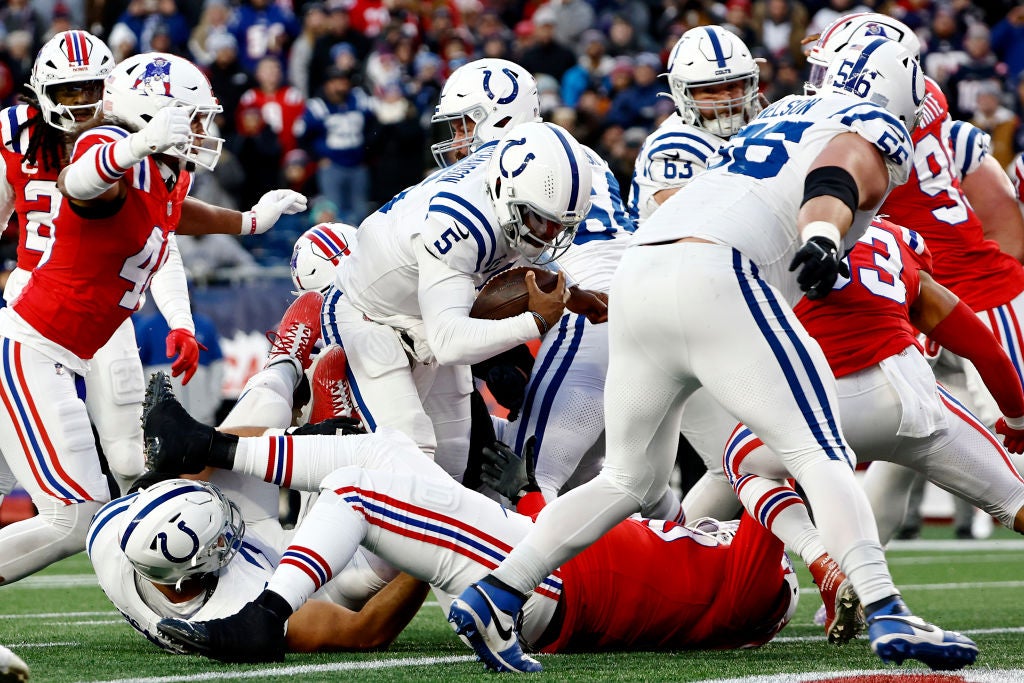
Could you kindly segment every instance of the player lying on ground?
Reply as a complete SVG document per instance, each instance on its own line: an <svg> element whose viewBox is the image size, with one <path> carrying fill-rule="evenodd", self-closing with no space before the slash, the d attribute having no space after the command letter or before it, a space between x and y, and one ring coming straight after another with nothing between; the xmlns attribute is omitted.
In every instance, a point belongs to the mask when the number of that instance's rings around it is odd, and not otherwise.
<svg viewBox="0 0 1024 683"><path fill-rule="evenodd" d="M344 567L360 544L404 572L430 583L443 595L455 596L497 564L531 527L533 521L457 484L400 432L382 427L376 433L344 437L292 436L234 437L196 423L175 400L167 385L156 379L145 425L151 465L164 472L197 472L210 464L303 490L320 490L319 498L299 528L264 592L229 618L189 622L177 615L158 624L160 638L217 659L245 661L280 660L286 649L285 625L316 591ZM796 603L795 583L781 544L748 519L741 522L731 543L728 534L710 534L661 521L630 519L619 525L598 544L548 577L527 603L523 625L524 646L544 652L565 652L595 648L702 648L751 646L767 642L789 620Z"/></svg>

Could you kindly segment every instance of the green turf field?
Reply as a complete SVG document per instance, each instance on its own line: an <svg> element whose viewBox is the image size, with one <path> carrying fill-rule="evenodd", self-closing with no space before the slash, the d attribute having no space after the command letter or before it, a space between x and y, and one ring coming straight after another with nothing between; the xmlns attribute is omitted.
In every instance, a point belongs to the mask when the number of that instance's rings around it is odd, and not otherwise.
<svg viewBox="0 0 1024 683"><path fill-rule="evenodd" d="M84 553L55 565L39 575L0 590L0 641L18 652L32 667L32 681L62 683L77 681L177 681L277 680L287 676L299 681L494 680L451 632L436 604L427 604L390 651L375 654L289 655L284 664L251 666L224 665L198 657L166 655L133 631L114 610L96 584ZM971 635L982 649L975 670L989 681L1024 682L1024 539L1001 529L988 541L932 541L951 538L951 527L926 527L926 547L896 543L889 553L893 574L909 605L923 617ZM795 618L772 643L758 650L541 656L546 671L528 680L698 681L790 672L884 669L862 638L841 648L830 647L811 619L820 602L805 570L801 572L802 598ZM900 669L925 673L923 666L911 662Z"/></svg>

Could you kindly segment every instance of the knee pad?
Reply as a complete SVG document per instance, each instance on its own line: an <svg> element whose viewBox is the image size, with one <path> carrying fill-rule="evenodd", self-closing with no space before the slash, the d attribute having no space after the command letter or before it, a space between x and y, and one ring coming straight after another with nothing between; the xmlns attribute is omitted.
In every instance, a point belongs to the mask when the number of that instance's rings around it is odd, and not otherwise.
<svg viewBox="0 0 1024 683"><path fill-rule="evenodd" d="M110 363L109 368L110 395L116 405L130 405L141 404L144 398L145 390L145 381L141 361L137 358L121 358Z"/></svg>
<svg viewBox="0 0 1024 683"><path fill-rule="evenodd" d="M70 554L84 550L87 535L93 516L103 506L104 502L92 501L88 501L71 505L38 505L40 520L53 529L60 545Z"/></svg>

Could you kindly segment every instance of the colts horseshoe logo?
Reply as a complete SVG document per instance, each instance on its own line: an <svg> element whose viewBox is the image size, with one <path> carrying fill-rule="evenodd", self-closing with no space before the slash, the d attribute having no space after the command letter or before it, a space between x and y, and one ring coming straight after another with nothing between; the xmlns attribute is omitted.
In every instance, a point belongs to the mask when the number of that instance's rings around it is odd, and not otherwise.
<svg viewBox="0 0 1024 683"><path fill-rule="evenodd" d="M197 534L187 527L184 521L178 521L177 528L184 533L191 539L193 546L191 550L181 557L174 556L168 551L167 542L167 534L161 531L156 537L159 542L160 551L166 559L172 562L179 563L184 562L192 558L199 549L200 544Z"/></svg>
<svg viewBox="0 0 1024 683"><path fill-rule="evenodd" d="M503 105L514 101L517 96L519 91L519 87L516 74L508 68L502 68L501 70L510 80L512 84L512 90L510 94L504 97L498 98L493 92L490 87L490 80L493 72L489 69L484 71L483 86L485 92L489 99L496 100L497 104Z"/></svg>
<svg viewBox="0 0 1024 683"><path fill-rule="evenodd" d="M524 171L528 163L537 157L531 152L526 154L522 162L519 167L511 171L507 170L504 163L505 154L512 148L518 146L526 144L525 137L518 140L511 140L506 143L499 156L499 169L503 177L508 178L516 177Z"/></svg>

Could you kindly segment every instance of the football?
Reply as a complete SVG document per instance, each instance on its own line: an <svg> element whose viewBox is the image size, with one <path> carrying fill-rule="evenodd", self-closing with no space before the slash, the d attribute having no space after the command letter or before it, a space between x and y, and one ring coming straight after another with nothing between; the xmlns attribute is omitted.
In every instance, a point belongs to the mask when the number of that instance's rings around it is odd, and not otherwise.
<svg viewBox="0 0 1024 683"><path fill-rule="evenodd" d="M557 273L546 269L530 267L519 267L505 271L494 276L486 282L479 292L470 311L470 318L497 320L515 316L528 310L529 297L525 279L526 274L531 271L535 273L537 284L542 291L551 292L557 284Z"/></svg>

